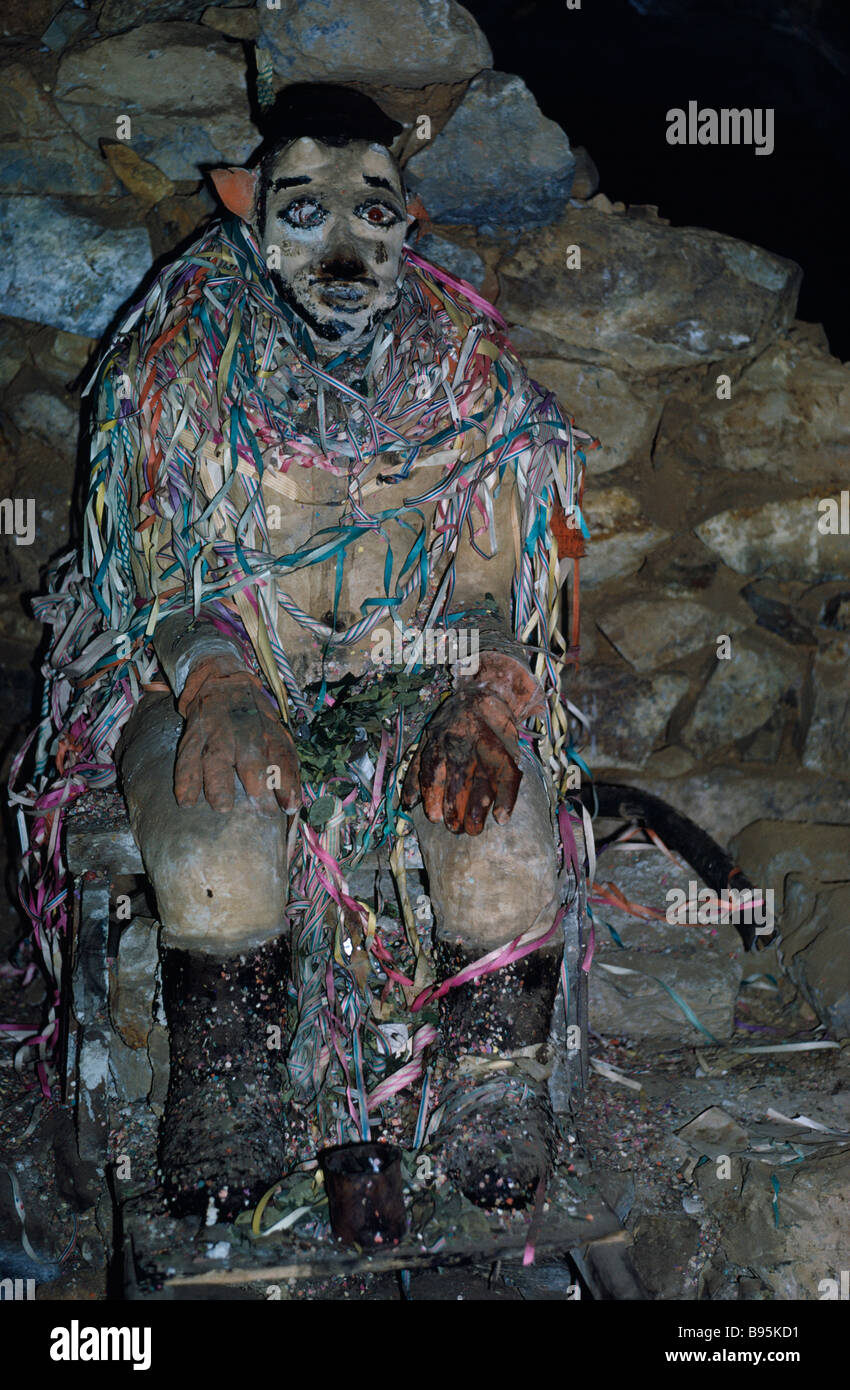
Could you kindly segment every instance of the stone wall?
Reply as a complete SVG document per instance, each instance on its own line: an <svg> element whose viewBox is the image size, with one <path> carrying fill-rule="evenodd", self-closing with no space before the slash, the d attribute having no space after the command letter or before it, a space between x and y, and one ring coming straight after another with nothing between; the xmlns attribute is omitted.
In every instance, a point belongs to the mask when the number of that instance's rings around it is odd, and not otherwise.
<svg viewBox="0 0 850 1390"><path fill-rule="evenodd" d="M7 0L0 24L0 218L5 250L0 265L0 498L35 498L37 526L32 546L0 536L0 722L6 731L28 719L39 631L25 611L45 561L64 547L81 498L72 501L80 394L97 340L157 259L182 243L215 207L198 165L242 162L257 144L246 84L252 41L261 37L273 56L277 85L306 78L345 80L372 94L406 126L398 144L409 184L427 209L420 250L474 283L498 303L531 370L602 443L589 457L586 513L593 539L583 566L583 662L568 695L592 720L585 755L596 773L612 772L663 795L725 841L754 822L850 822L850 706L846 696L850 630L850 544L820 504L834 497L838 514L850 449L850 369L831 356L821 329L794 319L801 272L793 262L707 229L672 227L654 205L624 206L601 193L593 159L542 113L521 78L492 70L489 45L470 14L452 0L365 0L340 8L323 0L208 6L195 0L110 0L85 6L53 0Z"/></svg>

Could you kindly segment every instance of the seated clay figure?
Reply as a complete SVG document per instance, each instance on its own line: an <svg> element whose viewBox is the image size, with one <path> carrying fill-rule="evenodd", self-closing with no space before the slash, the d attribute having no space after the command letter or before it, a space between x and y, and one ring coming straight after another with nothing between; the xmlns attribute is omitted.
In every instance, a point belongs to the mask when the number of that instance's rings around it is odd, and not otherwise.
<svg viewBox="0 0 850 1390"><path fill-rule="evenodd" d="M579 490L572 431L553 398L530 381L491 307L470 288L424 262L405 241L411 224L401 171L389 147L400 128L366 97L331 85L285 90L256 166L213 175L226 214L161 273L114 337L98 376L85 575L113 647L97 649L90 709L123 727L115 761L161 922L163 996L171 1042L170 1084L159 1144L163 1181L174 1211L204 1211L212 1194L221 1213L234 1215L274 1182L289 1116L281 1082L280 1054L265 1044L285 1013L290 954L290 864L299 824L304 820L302 750L317 706L390 675L373 660L377 630L474 630L477 660L455 660L418 724L408 721L400 748L389 737L382 773L416 828L433 905L436 984L525 933L533 948L439 996L442 1098L453 1097L433 1149L451 1178L480 1205L523 1205L533 1198L551 1160L552 1134L546 1094L547 1042L564 946L557 922L565 887L553 823L556 763L546 712L557 704L557 662L546 647L552 570L559 572L552 517L564 534Z"/></svg>

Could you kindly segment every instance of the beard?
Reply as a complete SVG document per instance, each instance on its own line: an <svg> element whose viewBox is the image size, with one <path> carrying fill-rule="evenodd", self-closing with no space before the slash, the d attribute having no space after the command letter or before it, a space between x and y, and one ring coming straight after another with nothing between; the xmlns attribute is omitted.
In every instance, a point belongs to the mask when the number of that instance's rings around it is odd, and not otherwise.
<svg viewBox="0 0 850 1390"><path fill-rule="evenodd" d="M284 278L279 270L270 270L270 277L279 296L307 326L312 336L329 345L355 345L372 336L380 322L398 306L401 291L399 286L391 300L358 312L353 323L354 315L335 314L332 309L327 309L327 316L320 317L305 301L293 284Z"/></svg>

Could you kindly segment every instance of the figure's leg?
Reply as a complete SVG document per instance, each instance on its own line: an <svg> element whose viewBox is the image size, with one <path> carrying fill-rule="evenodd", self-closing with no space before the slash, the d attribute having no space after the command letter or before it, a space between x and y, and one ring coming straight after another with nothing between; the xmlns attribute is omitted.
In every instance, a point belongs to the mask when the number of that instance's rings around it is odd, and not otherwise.
<svg viewBox="0 0 850 1390"><path fill-rule="evenodd" d="M286 816L261 815L251 807L239 786L232 812L213 812L202 798L195 807L179 807L173 789L175 753L184 724L170 696L146 695L129 721L119 751L121 776L132 827L156 895L163 936L163 994L171 1041L171 1066L168 1098L161 1128L160 1159L170 1203L176 1212L205 1211L211 1197L222 1215L236 1214L276 1178L284 1132L277 1062L282 1056L269 1029L283 1029L289 952L285 907L287 897Z"/></svg>
<svg viewBox="0 0 850 1390"><path fill-rule="evenodd" d="M563 938L558 931L550 942L516 962L447 992L440 1001L443 1047L449 1061L446 1114L436 1142L449 1173L470 1198L482 1205L524 1205L532 1198L551 1158L552 1129L546 1084L548 1069L547 1045L563 950ZM552 926L562 899L562 886L553 826L553 792L537 761L524 755L519 795L509 821L502 826L488 817L481 835L452 834L442 822L430 823L419 805L413 813L428 878L435 919L435 958L440 981L534 926Z"/></svg>

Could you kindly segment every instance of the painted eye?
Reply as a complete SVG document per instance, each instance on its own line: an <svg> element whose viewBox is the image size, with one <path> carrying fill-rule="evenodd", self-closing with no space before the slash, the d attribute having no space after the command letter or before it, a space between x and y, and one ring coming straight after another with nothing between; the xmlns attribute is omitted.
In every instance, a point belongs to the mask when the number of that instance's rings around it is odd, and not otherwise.
<svg viewBox="0 0 850 1390"><path fill-rule="evenodd" d="M292 203L283 211L278 214L279 218L298 228L310 228L320 225L324 220L326 215L323 208L314 200L307 198L301 198Z"/></svg>
<svg viewBox="0 0 850 1390"><path fill-rule="evenodd" d="M388 227L393 225L400 219L393 209L381 203L364 204L359 210L360 216L364 218L370 225L378 227Z"/></svg>

